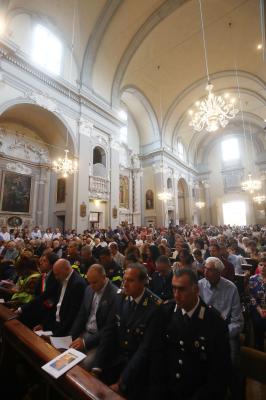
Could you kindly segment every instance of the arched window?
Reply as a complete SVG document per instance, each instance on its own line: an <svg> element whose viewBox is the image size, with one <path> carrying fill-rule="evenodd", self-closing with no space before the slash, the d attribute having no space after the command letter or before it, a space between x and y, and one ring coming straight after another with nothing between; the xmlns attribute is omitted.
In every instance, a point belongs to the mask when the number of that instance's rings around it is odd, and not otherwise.
<svg viewBox="0 0 266 400"><path fill-rule="evenodd" d="M35 28L33 32L32 60L37 64L54 74L59 75L61 71L62 51L63 49L62 44L58 38L49 30L45 27L39 24Z"/></svg>
<svg viewBox="0 0 266 400"><path fill-rule="evenodd" d="M100 147L98 146L94 148L93 153L93 164L101 164L105 166L106 168L106 156L105 151Z"/></svg>
<svg viewBox="0 0 266 400"><path fill-rule="evenodd" d="M172 189L172 180L173 179L169 178L167 180L167 189Z"/></svg>

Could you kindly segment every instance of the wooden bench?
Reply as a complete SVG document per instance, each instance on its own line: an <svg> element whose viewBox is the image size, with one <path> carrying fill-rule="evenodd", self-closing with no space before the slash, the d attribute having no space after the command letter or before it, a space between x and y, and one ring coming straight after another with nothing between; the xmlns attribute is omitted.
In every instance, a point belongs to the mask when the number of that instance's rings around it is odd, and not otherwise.
<svg viewBox="0 0 266 400"><path fill-rule="evenodd" d="M252 348L241 346L241 359L240 363L241 367L241 371L246 378L246 399L249 400L266 400L266 353L258 351Z"/></svg>
<svg viewBox="0 0 266 400"><path fill-rule="evenodd" d="M61 353L17 320L13 312L0 304L0 323L2 335L1 369L8 368L8 359L13 350L18 354L32 366L45 381L48 386L52 386L62 397L73 400L122 400L123 398L111 390L111 389L78 365L74 367L61 377L55 380L40 368L55 357Z"/></svg>

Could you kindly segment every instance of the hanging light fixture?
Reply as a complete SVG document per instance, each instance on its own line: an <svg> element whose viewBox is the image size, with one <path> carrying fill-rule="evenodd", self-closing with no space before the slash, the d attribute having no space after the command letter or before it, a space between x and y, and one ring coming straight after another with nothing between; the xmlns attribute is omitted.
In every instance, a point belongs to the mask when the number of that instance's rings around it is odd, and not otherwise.
<svg viewBox="0 0 266 400"><path fill-rule="evenodd" d="M164 189L165 188L164 181L164 173L165 173L167 169L164 168L164 163L163 156L162 154L162 159L161 164L159 168L159 170L161 173L162 179L162 183L163 191L157 194L158 198L158 199L162 201L167 202L167 201L172 199L172 194Z"/></svg>
<svg viewBox="0 0 266 400"><path fill-rule="evenodd" d="M59 158L55 161L53 161L53 170L57 173L62 173L62 176L66 178L67 177L71 174L76 173L78 170L78 164L77 160L72 160L68 158L68 154L69 150L65 149L65 156L63 159Z"/></svg>
<svg viewBox="0 0 266 400"><path fill-rule="evenodd" d="M220 128L224 128L228 124L229 120L234 118L239 111L235 106L235 99L233 98L227 100L230 96L227 92L224 97L220 96L215 96L213 92L213 86L210 80L207 56L206 42L205 35L203 19L202 8L201 0L199 1L201 20L203 42L207 81L208 83L206 87L208 94L206 98L202 100L195 103L197 107L197 111L189 110L189 115L191 116L191 120L188 126L192 126L195 130L199 132L205 129L209 132L215 132Z"/></svg>
<svg viewBox="0 0 266 400"><path fill-rule="evenodd" d="M171 193L167 192L168 191L165 191L158 193L158 199L167 202L165 201L171 200L172 197Z"/></svg>
<svg viewBox="0 0 266 400"><path fill-rule="evenodd" d="M258 204L261 204L266 201L266 196L264 195L258 195L253 197L253 201Z"/></svg>
<svg viewBox="0 0 266 400"><path fill-rule="evenodd" d="M248 179L242 182L241 185L242 190L247 191L251 194L255 193L253 192L259 190L260 190L262 185L260 180L258 180L252 179L252 175L250 174L248 174Z"/></svg>
<svg viewBox="0 0 266 400"><path fill-rule="evenodd" d="M52 169L57 173L62 174L63 177L66 178L70 175L78 172L78 161L73 159L68 158L68 152L69 154L68 145L68 131L67 129L66 145L66 149L64 150L65 154L64 158L58 158L57 160L53 161L53 164ZM70 78L70 80L72 75L73 53L74 46L75 28L76 6L76 4L74 4L74 5L73 19L72 40L71 49ZM69 101L70 99L70 88L69 90Z"/></svg>
<svg viewBox="0 0 266 400"><path fill-rule="evenodd" d="M199 201L195 203L195 206L200 209L201 209L205 207L205 202L201 201Z"/></svg>
<svg viewBox="0 0 266 400"><path fill-rule="evenodd" d="M252 176L250 172L248 175L248 179L242 182L241 184L242 190L247 191L251 194L252 194L256 191L260 190L262 186L262 184L261 180L257 179L252 179ZM251 131L251 126L249 121L249 130L251 145L251 151L253 154L253 158L255 161L255 156L253 139L253 135ZM251 171L251 155L247 148L247 143L246 145L246 151L248 152L249 156L249 167ZM246 107L248 103L246 101ZM246 136L245 139L246 141Z"/></svg>

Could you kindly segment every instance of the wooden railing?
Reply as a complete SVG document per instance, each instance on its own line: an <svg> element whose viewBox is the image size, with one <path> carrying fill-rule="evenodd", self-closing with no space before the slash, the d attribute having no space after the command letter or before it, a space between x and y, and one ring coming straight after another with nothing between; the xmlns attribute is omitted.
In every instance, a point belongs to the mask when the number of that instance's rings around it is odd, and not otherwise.
<svg viewBox="0 0 266 400"><path fill-rule="evenodd" d="M56 380L51 377L42 370L40 367L61 353L48 343L38 336L16 319L15 313L0 304L0 321L2 336L1 370L9 367L7 360L13 350L31 365L44 379L48 386L50 385L59 393L64 397L73 400L123 400L123 398L111 390L111 389L78 365L74 367L61 377Z"/></svg>

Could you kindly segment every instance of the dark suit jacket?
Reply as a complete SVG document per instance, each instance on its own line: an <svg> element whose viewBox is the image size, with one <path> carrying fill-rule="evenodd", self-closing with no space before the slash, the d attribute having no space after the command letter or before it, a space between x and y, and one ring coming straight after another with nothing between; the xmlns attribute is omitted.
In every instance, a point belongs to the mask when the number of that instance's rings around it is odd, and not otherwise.
<svg viewBox="0 0 266 400"><path fill-rule="evenodd" d="M43 324L46 319L49 319L49 315L53 307L57 303L58 292L60 285L58 281L54 277L53 271L51 271L47 278L44 292L42 292L42 277L36 282L35 289L35 298L29 303L25 304L21 306L22 312L20 319L24 324L32 328L40 322L40 320Z"/></svg>
<svg viewBox="0 0 266 400"><path fill-rule="evenodd" d="M103 328L107 325L114 312L117 289L118 288L109 281L106 287L102 296L96 313L96 317L98 332L93 335L89 334L86 330L86 324L88 320L91 310L93 300L94 292L89 285L85 291L83 300L82 305L73 325L71 329L70 334L74 340L75 339L82 335L85 345L88 350L95 347L99 344Z"/></svg>
<svg viewBox="0 0 266 400"><path fill-rule="evenodd" d="M60 299L61 289L61 284L58 291L57 296L57 301L53 309L50 320L47 323L45 327L46 330L52 330L55 336L64 336L69 334L72 325L81 306L82 301L87 284L85 280L74 270L68 282L66 289L60 309L59 315L60 317L60 323L56 322L56 305Z"/></svg>

